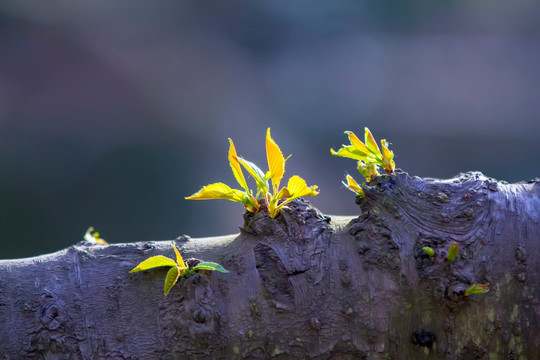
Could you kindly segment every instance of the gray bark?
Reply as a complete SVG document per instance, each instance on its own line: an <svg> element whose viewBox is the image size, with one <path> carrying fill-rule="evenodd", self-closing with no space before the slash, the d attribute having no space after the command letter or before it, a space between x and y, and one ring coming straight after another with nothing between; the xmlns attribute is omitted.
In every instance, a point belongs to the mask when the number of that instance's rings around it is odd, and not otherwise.
<svg viewBox="0 0 540 360"><path fill-rule="evenodd" d="M467 173L450 180L421 179L401 173L381 177L365 188L367 197L358 200L360 217L327 217L300 199L272 220L263 211L246 215L239 235L194 239L185 236L169 241L92 246L80 243L56 253L25 259L0 261L0 359L539 359L540 351L540 186L537 180L518 184L499 183L478 173ZM166 268L130 274L129 270L146 258L159 254L174 258L173 243L186 257L221 263L230 273L194 273L176 283L167 297L162 294ZM464 290L474 283L489 283L489 293L464 296ZM446 261L446 250L454 240L461 249L455 262ZM427 245L437 253L431 258L421 250Z"/></svg>

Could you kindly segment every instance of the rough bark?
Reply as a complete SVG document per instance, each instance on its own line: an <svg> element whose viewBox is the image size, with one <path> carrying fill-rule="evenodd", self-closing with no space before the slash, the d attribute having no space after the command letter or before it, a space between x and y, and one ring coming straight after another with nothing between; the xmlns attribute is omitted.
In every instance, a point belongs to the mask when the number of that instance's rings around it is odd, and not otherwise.
<svg viewBox="0 0 540 360"><path fill-rule="evenodd" d="M185 236L169 241L90 246L80 243L53 254L25 259L0 261L0 359L539 359L540 355L540 187L537 180L527 183L509 184L488 179L479 173L467 173L450 180L420 179L401 173L382 177L366 188L366 198L358 200L360 217L325 216L304 201L297 201L273 220L263 212L247 214L239 235L194 239ZM162 295L166 268L131 274L127 272L142 260L159 253L174 258L173 243L188 257L219 262L231 273L195 273L179 281L167 296ZM464 297L464 290L474 283L489 283L490 292ZM446 250L453 241L460 245L459 257L453 262L446 260ZM423 245L432 247L437 254L431 258L422 251Z"/></svg>

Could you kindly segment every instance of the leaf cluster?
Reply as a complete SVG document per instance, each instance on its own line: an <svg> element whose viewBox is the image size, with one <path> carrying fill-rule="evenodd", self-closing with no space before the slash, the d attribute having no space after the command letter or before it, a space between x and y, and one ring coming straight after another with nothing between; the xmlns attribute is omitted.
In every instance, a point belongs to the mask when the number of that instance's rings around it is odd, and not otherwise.
<svg viewBox="0 0 540 360"><path fill-rule="evenodd" d="M229 272L222 266L213 262L202 262L191 268L188 265L183 259L177 248L173 245L176 256L176 261L170 258L160 255L154 256L147 259L138 264L135 268L130 271L131 273L148 270L159 267L170 267L165 279L164 289L164 293L166 296L177 282L180 277L184 277L197 270L205 270L216 271L225 273Z"/></svg>
<svg viewBox="0 0 540 360"><path fill-rule="evenodd" d="M344 145L337 151L330 149L332 155L357 160L357 166L358 170L365 178L367 182L373 181L375 177L379 175L379 166L388 174L395 172L394 153L389 150L387 141L384 139L380 140L381 148L378 145L369 129L366 126L365 130L364 143L351 131L344 131L348 136L350 144ZM346 180L343 184L350 190L363 198L364 192L360 185L348 174Z"/></svg>
<svg viewBox="0 0 540 360"><path fill-rule="evenodd" d="M85 241L93 244L104 245L108 245L108 243L104 239L100 238L100 233L96 231L95 231L93 227L89 227L86 232L83 238L84 240Z"/></svg>
<svg viewBox="0 0 540 360"><path fill-rule="evenodd" d="M269 170L265 174L257 165L238 156L233 141L229 138L230 144L228 158L231 169L235 178L242 189L234 189L223 183L214 183L203 187L196 193L185 198L189 200L222 199L242 203L247 211L255 213L260 210L259 196L263 196L267 205L270 218L276 217L280 209L285 208L287 203L296 198L307 196L316 196L319 192L316 185L308 186L305 180L294 174L288 181L287 186L279 188L285 172L285 163L288 158L284 157L278 145L272 138L268 127L266 137L266 151ZM247 184L243 169L256 181L256 191L251 190Z"/></svg>

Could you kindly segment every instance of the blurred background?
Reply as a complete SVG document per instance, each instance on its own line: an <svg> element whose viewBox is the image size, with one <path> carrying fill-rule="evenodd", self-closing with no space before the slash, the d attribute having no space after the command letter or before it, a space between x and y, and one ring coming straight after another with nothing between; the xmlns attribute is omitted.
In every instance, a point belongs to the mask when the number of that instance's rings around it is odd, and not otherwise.
<svg viewBox="0 0 540 360"><path fill-rule="evenodd" d="M81 240L86 229L92 224L109 243L172 239L182 234L199 237L236 233L242 222L243 206L225 201L188 201L183 199L208 183L220 181L236 185L227 162L228 136L234 139L239 154L266 168L264 137L267 126L285 154L294 154L287 163L287 175L297 174L321 188L320 196L308 199L325 214L356 214L354 196L340 184L346 173L356 174L355 161L330 156L329 147L336 149L347 140L343 130L352 130L361 136L365 125L379 138L390 140L397 166L412 175L445 178L473 169L500 180L516 182L539 176L540 132L540 3L535 1L459 0L450 2L356 1L244 1L222 2L196 1L52 1L2 0L0 6L0 258L20 258L59 250Z"/></svg>

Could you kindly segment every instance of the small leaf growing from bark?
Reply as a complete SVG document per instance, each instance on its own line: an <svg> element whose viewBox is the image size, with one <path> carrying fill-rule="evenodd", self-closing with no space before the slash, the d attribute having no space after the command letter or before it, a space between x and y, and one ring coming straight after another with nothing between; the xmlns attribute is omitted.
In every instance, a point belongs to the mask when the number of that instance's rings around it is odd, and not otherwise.
<svg viewBox="0 0 540 360"><path fill-rule="evenodd" d="M346 177L347 182L342 182L345 186L345 187L353 192L358 196L360 196L360 198L364 198L365 194L362 188L355 180L353 177L347 174Z"/></svg>
<svg viewBox="0 0 540 360"><path fill-rule="evenodd" d="M168 272L166 276L164 287L164 295L166 295L170 292L171 288L175 285L177 281L180 276L180 272L178 268L179 267L173 266Z"/></svg>
<svg viewBox="0 0 540 360"><path fill-rule="evenodd" d="M130 271L130 273L152 269L158 267L171 267L167 273L164 286L164 294L167 295L180 277L184 277L196 270L203 270L216 271L225 273L229 272L222 266L213 262L202 262L190 269L186 262L183 259L177 248L173 244L173 248L176 256L176 261L170 258L160 255L154 256L147 259L138 264L135 268Z"/></svg>
<svg viewBox="0 0 540 360"><path fill-rule="evenodd" d="M228 273L229 271L224 268L220 265L216 263L212 262L202 262L192 268L193 271L198 270L205 270L216 271L224 273Z"/></svg>
<svg viewBox="0 0 540 360"><path fill-rule="evenodd" d="M485 293L489 291L488 284L478 284L474 283L474 284L469 287L469 288L465 290L465 296L469 296L473 294L481 294Z"/></svg>
<svg viewBox="0 0 540 360"><path fill-rule="evenodd" d="M423 247L422 249L428 256L433 257L435 254L434 250L430 247Z"/></svg>
<svg viewBox="0 0 540 360"><path fill-rule="evenodd" d="M459 253L459 247L457 243L455 242L453 242L450 246L447 255L447 260L451 261L452 262L454 261Z"/></svg>
<svg viewBox="0 0 540 360"><path fill-rule="evenodd" d="M330 149L332 155L349 158L357 160L358 171L363 175L368 183L373 180L379 174L378 170L379 166L383 168L386 173L390 174L395 172L394 153L388 149L388 144L385 139L381 140L382 153L370 131L366 126L365 131L364 143L351 131L345 131L349 139L350 145L344 145L337 151ZM351 182L348 174L346 187L350 190L361 196L356 186L349 186Z"/></svg>
<svg viewBox="0 0 540 360"><path fill-rule="evenodd" d="M317 186L308 186L302 177L294 175L289 179L287 187L280 188L280 184L285 172L285 164L289 157L285 158L278 145L272 138L268 127L266 137L266 145L267 159L269 170L265 173L253 163L238 157L233 141L229 139L230 145L228 159L233 175L243 190L234 189L223 183L216 183L205 186L196 193L185 198L189 200L222 199L242 203L247 211L255 213L260 210L259 195L263 196L266 201L270 218L275 218L280 210L290 201L299 197L318 195ZM253 177L256 183L257 190L255 194L248 186L244 177L242 167ZM268 186L270 179L272 186Z"/></svg>
<svg viewBox="0 0 540 360"><path fill-rule="evenodd" d="M143 261L130 271L130 273L152 269L157 267L172 266L176 266L176 262L172 259L161 255L157 255L149 258Z"/></svg>
<svg viewBox="0 0 540 360"><path fill-rule="evenodd" d="M104 239L100 238L100 233L96 231L95 232L93 227L89 227L86 232L84 236L84 240L87 242L94 244L103 245L108 245L108 243Z"/></svg>
<svg viewBox="0 0 540 360"><path fill-rule="evenodd" d="M177 265L176 265L179 271L179 273L182 277L188 270L189 272L189 268L188 266L184 261L176 246L173 245L174 250L176 255L176 261Z"/></svg>
<svg viewBox="0 0 540 360"><path fill-rule="evenodd" d="M270 132L270 128L268 128L266 138L266 146L267 160L269 169L267 177L271 179L275 194L279 189L280 182L284 174L285 170L285 164L286 160L283 155L279 147L276 142L272 138Z"/></svg>

